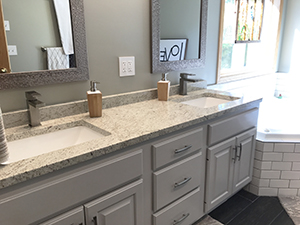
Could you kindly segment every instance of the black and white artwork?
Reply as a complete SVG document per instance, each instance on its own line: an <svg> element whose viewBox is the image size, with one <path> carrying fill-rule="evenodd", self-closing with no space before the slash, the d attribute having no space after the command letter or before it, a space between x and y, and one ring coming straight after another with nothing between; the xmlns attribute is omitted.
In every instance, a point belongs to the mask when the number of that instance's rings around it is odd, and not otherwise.
<svg viewBox="0 0 300 225"><path fill-rule="evenodd" d="M161 39L160 42L160 60L161 62L176 61L181 60L185 60L186 51L187 43L187 39Z"/></svg>

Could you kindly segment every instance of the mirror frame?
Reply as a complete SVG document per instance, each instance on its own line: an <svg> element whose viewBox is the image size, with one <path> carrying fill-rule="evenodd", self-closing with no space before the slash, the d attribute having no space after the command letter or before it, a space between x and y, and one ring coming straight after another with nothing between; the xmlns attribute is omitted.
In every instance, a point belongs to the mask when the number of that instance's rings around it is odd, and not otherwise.
<svg viewBox="0 0 300 225"><path fill-rule="evenodd" d="M69 82L89 80L88 65L87 57L86 36L85 28L84 11L83 0L70 0L71 18L72 22L74 51L75 53L76 67L67 69L55 70L45 70L24 72L8 73L0 74L0 90L7 89L23 88L43 85L63 83Z"/></svg>
<svg viewBox="0 0 300 225"><path fill-rule="evenodd" d="M191 59L174 61L164 62L160 62L160 0L151 0L152 16L152 22L151 26L152 36L152 73L165 73L171 71L179 71L185 69L202 68L205 66L206 46L207 20L208 0L201 0L200 30L199 51L199 59Z"/></svg>

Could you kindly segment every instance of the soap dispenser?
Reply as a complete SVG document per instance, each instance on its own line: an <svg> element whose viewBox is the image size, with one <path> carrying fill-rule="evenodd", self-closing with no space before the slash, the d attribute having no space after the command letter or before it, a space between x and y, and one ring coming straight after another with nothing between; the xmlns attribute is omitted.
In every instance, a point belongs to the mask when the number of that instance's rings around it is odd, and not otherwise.
<svg viewBox="0 0 300 225"><path fill-rule="evenodd" d="M87 91L87 97L89 110L89 114L91 118L96 117L101 117L102 115L102 93L98 90L97 89L96 84L100 82L90 81L90 89L91 90Z"/></svg>
<svg viewBox="0 0 300 225"><path fill-rule="evenodd" d="M170 81L167 80L167 73L163 73L162 75L162 79L160 81L159 80L157 84L158 98L159 101L167 101L169 97L170 85Z"/></svg>

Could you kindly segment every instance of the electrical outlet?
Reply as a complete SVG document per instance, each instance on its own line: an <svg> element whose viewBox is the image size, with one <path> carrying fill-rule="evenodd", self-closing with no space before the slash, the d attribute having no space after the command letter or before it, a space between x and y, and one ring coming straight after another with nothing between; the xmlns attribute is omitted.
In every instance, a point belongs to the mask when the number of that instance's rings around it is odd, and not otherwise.
<svg viewBox="0 0 300 225"><path fill-rule="evenodd" d="M10 26L9 21L4 21L5 30L8 31L10 31Z"/></svg>
<svg viewBox="0 0 300 225"><path fill-rule="evenodd" d="M8 45L8 53L10 56L13 55L18 55L17 52L17 46L15 45Z"/></svg>
<svg viewBox="0 0 300 225"><path fill-rule="evenodd" d="M134 56L130 56L132 57L119 57L119 73L120 77L125 76L134 76L135 74L135 60Z"/></svg>
<svg viewBox="0 0 300 225"><path fill-rule="evenodd" d="M127 73L127 68L126 61L122 61L121 66L122 73L125 74Z"/></svg>
<svg viewBox="0 0 300 225"><path fill-rule="evenodd" d="M128 74L133 73L133 61L132 60L128 60L127 63L127 72L130 73Z"/></svg>

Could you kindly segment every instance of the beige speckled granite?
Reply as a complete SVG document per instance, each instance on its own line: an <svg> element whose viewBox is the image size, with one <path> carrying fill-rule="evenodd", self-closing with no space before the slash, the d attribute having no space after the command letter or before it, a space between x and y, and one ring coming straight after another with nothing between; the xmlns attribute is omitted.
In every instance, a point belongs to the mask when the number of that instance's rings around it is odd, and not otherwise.
<svg viewBox="0 0 300 225"><path fill-rule="evenodd" d="M81 101L76 101L62 104L58 104L54 106L47 106L40 108L41 116L41 121L45 121L79 114L88 112L88 105L87 100L79 100ZM157 89L155 88L153 89L144 90L120 94L112 95L103 97L102 108L105 109L139 102L158 98L157 97ZM28 124L28 111L26 110L13 111L15 112L4 113L3 116L5 128L9 128L23 125ZM199 81L201 82L191 83L187 83L188 92L195 91L206 88L207 84L206 81ZM170 87L170 96L177 95L179 94L179 85L174 85Z"/></svg>
<svg viewBox="0 0 300 225"><path fill-rule="evenodd" d="M30 128L26 125L19 126L6 129L6 133L9 140L13 140L30 136L40 132L45 132L62 129L67 127L74 126L74 122L89 126L107 135L104 137L67 148L59 150L23 160L0 167L0 188L7 187L39 176L45 174L112 152L175 131L218 117L227 113L242 109L250 105L259 103L261 98L248 99L244 97L221 105L205 109L187 105L180 103L180 101L205 95L231 95L228 93L204 89L203 90L191 92L186 96L173 95L169 101L165 102L155 99L104 109L102 118L90 118L88 113L83 113L51 120L43 121L41 127Z"/></svg>
<svg viewBox="0 0 300 225"><path fill-rule="evenodd" d="M218 221L207 215L202 218L204 219L200 219L202 220L192 225L221 225L223 224Z"/></svg>
<svg viewBox="0 0 300 225"><path fill-rule="evenodd" d="M300 196L279 196L280 201L290 217L296 225L299 225L300 223Z"/></svg>

